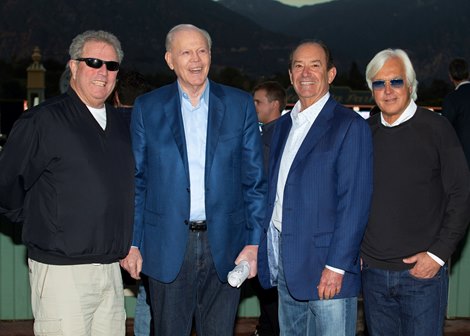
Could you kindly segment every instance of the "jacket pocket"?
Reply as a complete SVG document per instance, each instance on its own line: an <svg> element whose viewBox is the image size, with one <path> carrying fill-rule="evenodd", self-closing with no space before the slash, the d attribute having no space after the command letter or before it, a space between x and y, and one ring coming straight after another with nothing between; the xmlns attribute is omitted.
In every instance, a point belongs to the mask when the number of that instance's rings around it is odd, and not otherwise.
<svg viewBox="0 0 470 336"><path fill-rule="evenodd" d="M143 218L144 223L153 226L157 226L162 217L161 214L145 209L144 212L144 220Z"/></svg>
<svg viewBox="0 0 470 336"><path fill-rule="evenodd" d="M329 247L330 245L333 234L332 232L322 232L324 233L320 233L314 234L314 245L317 247Z"/></svg>
<svg viewBox="0 0 470 336"><path fill-rule="evenodd" d="M246 220L245 215L245 210L243 209L238 211L237 211L230 214L229 215L230 220L233 225L238 225L241 223L245 222L247 227L250 228L252 228L248 223Z"/></svg>

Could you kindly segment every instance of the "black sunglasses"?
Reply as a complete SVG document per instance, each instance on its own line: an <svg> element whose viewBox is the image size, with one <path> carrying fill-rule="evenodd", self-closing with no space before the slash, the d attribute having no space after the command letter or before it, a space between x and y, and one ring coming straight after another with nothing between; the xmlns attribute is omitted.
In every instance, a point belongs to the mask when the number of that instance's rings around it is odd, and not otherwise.
<svg viewBox="0 0 470 336"><path fill-rule="evenodd" d="M94 58L77 58L76 61L82 61L86 63L86 65L92 68L97 69L101 68L103 64L105 64L108 71L118 71L120 66L119 62L113 61L104 61L100 59Z"/></svg>
<svg viewBox="0 0 470 336"><path fill-rule="evenodd" d="M382 90L384 89L387 82L388 82L391 87L396 89L398 88L402 88L404 84L404 80L402 79L394 79L390 80L377 80L372 82L372 88L375 90Z"/></svg>

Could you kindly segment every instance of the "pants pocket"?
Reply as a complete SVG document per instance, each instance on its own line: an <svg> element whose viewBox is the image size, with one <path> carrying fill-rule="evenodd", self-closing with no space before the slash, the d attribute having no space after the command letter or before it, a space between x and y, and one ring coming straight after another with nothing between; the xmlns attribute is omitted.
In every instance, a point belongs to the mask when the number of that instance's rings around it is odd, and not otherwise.
<svg viewBox="0 0 470 336"><path fill-rule="evenodd" d="M28 262L30 277L30 282L31 288L36 294L38 298L43 298L45 295L46 282L49 271L49 265L45 264L39 263L29 258Z"/></svg>
<svg viewBox="0 0 470 336"><path fill-rule="evenodd" d="M60 319L48 320L44 319L42 320L35 320L34 323L34 332L35 336L61 336L62 334L62 328L61 321Z"/></svg>

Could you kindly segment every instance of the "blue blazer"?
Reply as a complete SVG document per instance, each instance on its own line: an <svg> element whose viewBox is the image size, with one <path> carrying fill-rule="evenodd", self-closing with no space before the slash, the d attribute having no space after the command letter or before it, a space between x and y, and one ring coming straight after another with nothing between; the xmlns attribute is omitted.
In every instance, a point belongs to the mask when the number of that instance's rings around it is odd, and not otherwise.
<svg viewBox="0 0 470 336"><path fill-rule="evenodd" d="M283 266L287 285L292 296L299 300L319 300L317 287L325 264L345 271L341 292L335 298L353 297L358 295L360 288L360 270L359 249L367 221L372 191L372 140L369 126L357 113L340 105L331 96L311 127L298 152L289 171L285 187L283 202L282 231L280 240ZM276 283L270 280L270 275L277 273L277 265L269 264L267 232L273 212L280 161L292 124L290 113L280 117L273 135L269 164L268 198L267 215L264 222L264 230L259 249L258 264L259 280L266 289Z"/></svg>
<svg viewBox="0 0 470 336"><path fill-rule="evenodd" d="M133 245L139 247L143 260L143 273L159 281L168 283L175 279L182 265L189 233L188 225L190 210L190 184L186 144L177 81L139 97L134 106L131 123L132 144L136 162L136 189ZM205 207L210 249L220 281L227 282L227 274L234 266L234 261L245 245L259 243L262 221L264 217L266 185L263 173L262 148L257 119L252 98L248 93L210 81L210 86L205 170Z"/></svg>

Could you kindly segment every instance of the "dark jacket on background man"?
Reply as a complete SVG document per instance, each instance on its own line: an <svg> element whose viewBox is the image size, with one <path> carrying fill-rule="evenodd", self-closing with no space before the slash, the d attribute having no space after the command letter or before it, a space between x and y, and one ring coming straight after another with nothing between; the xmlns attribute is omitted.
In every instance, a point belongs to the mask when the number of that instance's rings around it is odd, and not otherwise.
<svg viewBox="0 0 470 336"><path fill-rule="evenodd" d="M470 83L466 83L459 86L458 88L447 95L444 101L442 114L450 121L453 126L462 145L469 167L470 167Z"/></svg>

